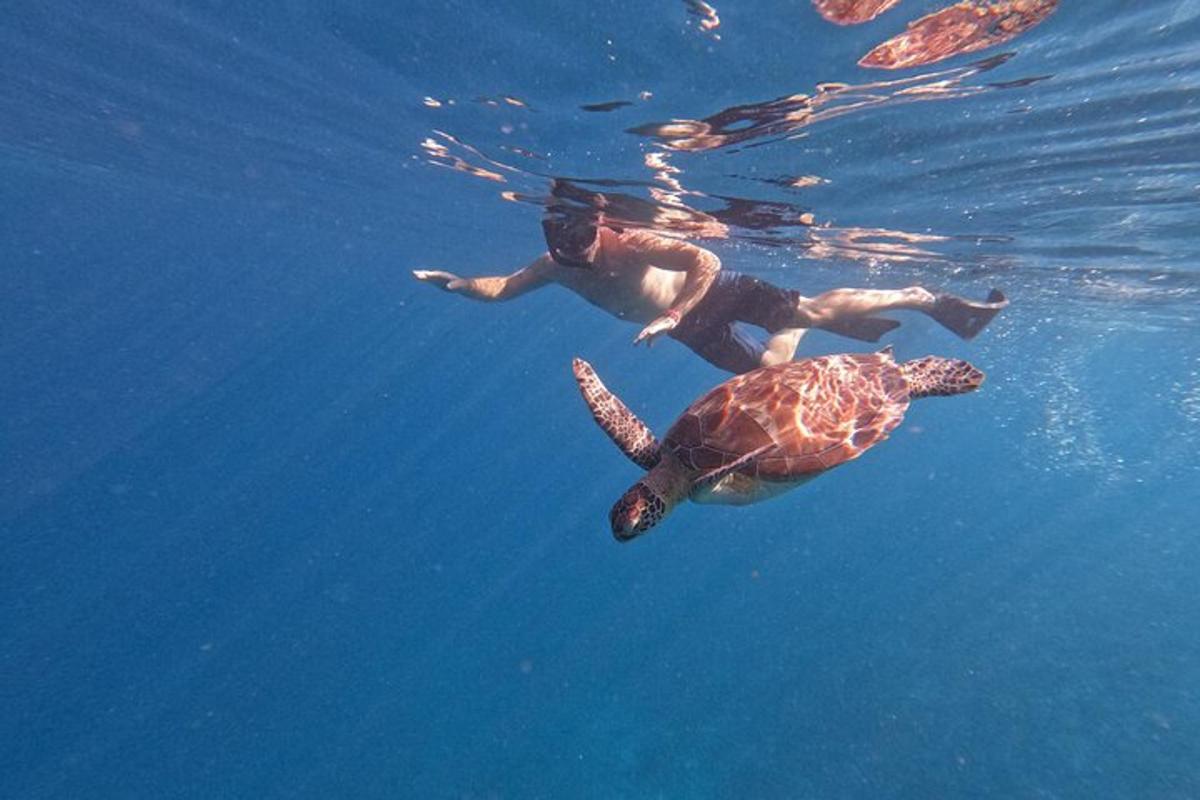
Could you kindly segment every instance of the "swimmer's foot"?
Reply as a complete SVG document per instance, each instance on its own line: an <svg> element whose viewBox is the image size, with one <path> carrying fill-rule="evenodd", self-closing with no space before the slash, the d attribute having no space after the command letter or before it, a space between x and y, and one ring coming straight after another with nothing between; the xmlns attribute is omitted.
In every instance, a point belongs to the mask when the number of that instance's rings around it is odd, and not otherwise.
<svg viewBox="0 0 1200 800"><path fill-rule="evenodd" d="M993 288L984 302L971 301L951 294L943 293L937 295L934 306L928 313L939 323L962 338L968 340L974 338L1008 303L1006 296L999 290Z"/></svg>
<svg viewBox="0 0 1200 800"><path fill-rule="evenodd" d="M849 317L820 325L820 329L843 336L867 342L876 342L888 332L900 326L899 322L881 317Z"/></svg>

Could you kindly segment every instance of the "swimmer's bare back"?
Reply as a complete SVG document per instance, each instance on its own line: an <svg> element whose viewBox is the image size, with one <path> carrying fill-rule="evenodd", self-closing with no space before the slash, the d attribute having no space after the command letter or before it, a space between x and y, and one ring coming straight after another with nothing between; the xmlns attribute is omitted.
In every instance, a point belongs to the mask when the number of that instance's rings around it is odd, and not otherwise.
<svg viewBox="0 0 1200 800"><path fill-rule="evenodd" d="M720 260L715 254L687 242L643 231L616 232L606 228L599 228L599 245L589 266L582 267L562 266L545 253L525 267L509 275L466 278L442 270L413 270L414 277L450 292L483 301L509 300L551 283L560 284L616 317L645 325L634 341L650 343L654 337L672 330L703 296L720 269Z"/></svg>

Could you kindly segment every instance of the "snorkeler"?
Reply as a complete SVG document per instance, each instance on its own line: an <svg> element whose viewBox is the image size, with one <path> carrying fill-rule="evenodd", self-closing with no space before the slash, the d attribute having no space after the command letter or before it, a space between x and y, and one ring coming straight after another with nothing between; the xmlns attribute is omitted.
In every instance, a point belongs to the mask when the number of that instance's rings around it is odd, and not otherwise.
<svg viewBox="0 0 1200 800"><path fill-rule="evenodd" d="M720 259L711 251L687 242L646 231L613 229L586 217L548 213L542 224L549 251L512 275L468 278L437 270L413 270L414 277L450 292L485 301L508 300L551 283L560 284L616 317L645 325L634 341L651 343L655 336L668 334L720 369L738 373L791 360L806 329L816 328L872 343L901 323L875 315L890 310L921 311L964 339L975 337L1008 302L1002 293L993 289L985 302L974 302L946 293L935 294L918 286L895 290L837 289L809 298L747 275L721 269ZM770 335L765 344L743 329L738 322L764 328Z"/></svg>

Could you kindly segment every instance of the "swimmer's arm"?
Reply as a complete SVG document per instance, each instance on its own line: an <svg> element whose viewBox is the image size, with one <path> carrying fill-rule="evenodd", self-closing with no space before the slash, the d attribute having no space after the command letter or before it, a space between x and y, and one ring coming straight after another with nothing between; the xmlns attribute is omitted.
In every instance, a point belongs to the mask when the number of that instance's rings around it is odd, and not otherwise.
<svg viewBox="0 0 1200 800"><path fill-rule="evenodd" d="M720 259L710 251L687 242L649 234L633 244L649 263L662 269L686 272L686 278L678 296L665 314L647 325L637 337L635 343L651 340L655 336L673 329L685 315L691 311L707 292L721 269Z"/></svg>
<svg viewBox="0 0 1200 800"><path fill-rule="evenodd" d="M507 276L487 276L471 278L462 278L452 273L436 270L412 270L416 279L433 284L447 291L480 301L500 301L509 300L552 282L552 275L555 265L548 255L543 255L525 267Z"/></svg>

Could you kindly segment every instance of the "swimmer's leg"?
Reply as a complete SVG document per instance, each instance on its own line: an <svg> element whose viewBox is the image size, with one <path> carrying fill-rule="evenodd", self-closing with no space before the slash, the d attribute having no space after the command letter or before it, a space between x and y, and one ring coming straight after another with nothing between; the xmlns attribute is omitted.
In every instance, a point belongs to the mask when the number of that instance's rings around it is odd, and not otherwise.
<svg viewBox="0 0 1200 800"><path fill-rule="evenodd" d="M763 345L733 322L696 329L683 325L670 332L670 336L684 344L711 364L723 370L737 374L745 373L764 365L765 349Z"/></svg>
<svg viewBox="0 0 1200 800"><path fill-rule="evenodd" d="M807 329L803 328L794 328L779 330L767 340L765 348L760 357L760 366L766 366L787 362L793 359L799 344Z"/></svg>
<svg viewBox="0 0 1200 800"><path fill-rule="evenodd" d="M844 305L853 298L845 294L856 290L841 290L814 298L805 298L794 290L784 289L749 275L730 273L721 286L725 300L726 314L736 319L765 329L772 334L784 334L773 344L768 344L768 351L775 354L766 356L766 360L776 364L791 359L801 334L787 332L814 327L819 327L837 334L873 343L900 323L885 318L839 313L835 305L840 302ZM901 297L902 302L915 302L913 297ZM821 303L824 297L830 303Z"/></svg>
<svg viewBox="0 0 1200 800"><path fill-rule="evenodd" d="M855 317L851 316L841 318L822 324L820 329L839 335L867 342L877 342L884 335L900 325L897 321L882 317Z"/></svg>
<svg viewBox="0 0 1200 800"><path fill-rule="evenodd" d="M797 306L798 318L807 321L812 326L840 333L839 327L850 321L860 322L878 313L893 310L911 310L925 313L962 338L968 339L977 335L1008 302L1001 291L993 290L984 302L970 301L954 295L942 293L936 295L921 287L916 286L895 290L836 289L813 298L800 298Z"/></svg>

